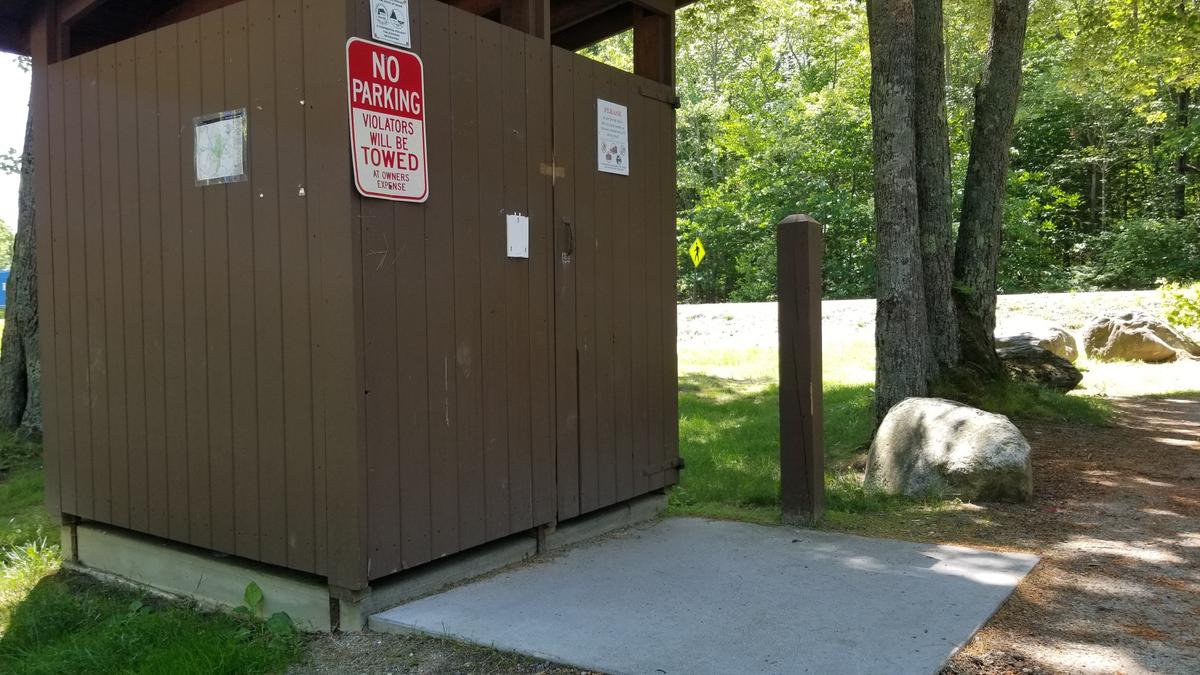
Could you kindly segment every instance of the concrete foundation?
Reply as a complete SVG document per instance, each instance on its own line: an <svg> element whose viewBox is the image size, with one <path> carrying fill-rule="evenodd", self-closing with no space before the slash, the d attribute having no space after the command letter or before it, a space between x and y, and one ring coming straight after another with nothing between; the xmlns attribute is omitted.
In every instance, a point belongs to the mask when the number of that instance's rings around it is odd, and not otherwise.
<svg viewBox="0 0 1200 675"><path fill-rule="evenodd" d="M673 517L622 532L534 563L519 566L371 616L372 630L438 635L604 673L701 675L807 673L858 675L866 673L934 673L991 616L1038 560L1037 556L860 537L795 528Z"/></svg>
<svg viewBox="0 0 1200 675"><path fill-rule="evenodd" d="M330 588L323 579L93 523L64 524L61 535L65 566L107 581L131 586L156 594L191 600L211 609L229 609L242 605L245 588L253 581L264 591L263 615L285 611L301 630L315 632L363 630L370 615L414 599L426 596L528 559L542 551L560 548L660 516L666 508L666 495L652 494L542 530L539 534L516 535L373 582L368 589L356 593Z"/></svg>

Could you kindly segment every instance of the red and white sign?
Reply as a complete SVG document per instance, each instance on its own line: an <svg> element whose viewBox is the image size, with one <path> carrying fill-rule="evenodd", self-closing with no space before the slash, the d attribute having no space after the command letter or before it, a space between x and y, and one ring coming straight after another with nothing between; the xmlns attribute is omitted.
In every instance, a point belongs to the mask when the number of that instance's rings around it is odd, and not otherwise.
<svg viewBox="0 0 1200 675"><path fill-rule="evenodd" d="M399 201L424 202L428 196L425 131L425 101L423 87L423 64L416 54L358 38L351 38L346 45L351 141L356 188L364 196Z"/></svg>

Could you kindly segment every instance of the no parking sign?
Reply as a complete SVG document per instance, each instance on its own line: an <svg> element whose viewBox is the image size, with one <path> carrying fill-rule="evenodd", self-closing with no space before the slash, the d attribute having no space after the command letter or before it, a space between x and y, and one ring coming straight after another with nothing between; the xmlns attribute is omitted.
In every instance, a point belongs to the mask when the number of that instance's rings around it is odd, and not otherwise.
<svg viewBox="0 0 1200 675"><path fill-rule="evenodd" d="M351 143L356 188L364 196L399 201L424 202L428 195L424 119L423 64L416 54L358 38L351 38L346 45Z"/></svg>

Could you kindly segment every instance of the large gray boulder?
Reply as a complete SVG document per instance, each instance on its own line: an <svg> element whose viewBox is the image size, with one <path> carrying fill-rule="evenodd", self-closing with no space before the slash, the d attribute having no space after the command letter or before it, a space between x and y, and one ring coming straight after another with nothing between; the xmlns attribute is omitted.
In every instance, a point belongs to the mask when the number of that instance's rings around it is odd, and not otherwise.
<svg viewBox="0 0 1200 675"><path fill-rule="evenodd" d="M1156 363L1174 361L1180 358L1200 357L1200 346L1161 319L1139 311L1132 311L1119 314L1095 316L1084 326L1083 335L1085 352L1089 357L1101 360L1123 360Z"/></svg>
<svg viewBox="0 0 1200 675"><path fill-rule="evenodd" d="M1051 351L1035 344L1019 342L1010 346L997 349L997 353L1006 372L1014 379L1037 385L1062 393L1066 393L1074 389L1081 382L1083 375L1070 361Z"/></svg>
<svg viewBox="0 0 1200 675"><path fill-rule="evenodd" d="M1078 347L1075 337L1066 328L1048 321L1030 318L1023 318L1007 322L997 328L995 335L997 349L1014 347L1031 344L1047 350L1074 364L1078 356Z"/></svg>
<svg viewBox="0 0 1200 675"><path fill-rule="evenodd" d="M934 398L908 398L890 410L877 431L869 453L865 481L865 488L915 497L931 494L953 495L968 501L1028 501L1032 494L1032 474L1029 445L1020 432L1005 416L988 413L953 401Z"/></svg>

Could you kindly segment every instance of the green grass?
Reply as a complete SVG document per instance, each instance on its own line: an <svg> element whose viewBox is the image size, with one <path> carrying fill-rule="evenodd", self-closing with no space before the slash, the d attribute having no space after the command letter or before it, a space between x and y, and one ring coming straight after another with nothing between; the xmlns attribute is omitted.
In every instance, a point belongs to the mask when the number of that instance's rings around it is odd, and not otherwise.
<svg viewBox="0 0 1200 675"><path fill-rule="evenodd" d="M978 403L980 408L1019 419L1031 419L1063 421L1095 426L1106 426L1111 422L1113 411L1111 404L1104 399L1092 396L1064 394L1027 384L1016 382L1008 382L988 389Z"/></svg>
<svg viewBox="0 0 1200 675"><path fill-rule="evenodd" d="M302 654L301 639L294 633L273 634L260 621L228 615L202 612L183 604L167 602L133 591L111 587L61 569L57 527L43 507L43 474L37 462L37 445L0 434L0 544L0 672L18 674L99 673L249 673L280 672Z"/></svg>
<svg viewBox="0 0 1200 675"><path fill-rule="evenodd" d="M774 380L777 357L774 350L757 348L738 350L680 350L680 449L687 465L670 499L671 513L766 523L779 522L779 483L778 388ZM858 470L868 449L873 419L873 351L868 341L841 341L825 344L824 426L827 522L842 529L855 529L874 513L911 520L956 504L933 495L919 501L863 489ZM1064 395L1027 385L1012 383L986 391L976 405L1018 419L1059 420L1088 425L1106 425L1112 417L1111 404L1095 396Z"/></svg>
<svg viewBox="0 0 1200 675"><path fill-rule="evenodd" d="M672 491L671 501L674 512L763 522L778 520L779 473L778 388L773 384L765 386L691 373L680 378L680 426L681 452L686 462L679 487ZM871 430L871 388L866 385L835 385L827 388L825 394L827 464L835 475L849 468L856 456L866 448Z"/></svg>
<svg viewBox="0 0 1200 675"><path fill-rule="evenodd" d="M75 574L46 575L34 585L8 618L8 624L0 643L0 671L11 673L162 673L171 675L189 673L258 673L282 671L300 652L299 636L278 637L269 632L263 624L220 614L201 613L183 605L160 601L136 593L106 586Z"/></svg>
<svg viewBox="0 0 1200 675"><path fill-rule="evenodd" d="M40 469L26 468L12 473L0 483L0 553L41 540L57 539L57 528L43 505L43 475Z"/></svg>

